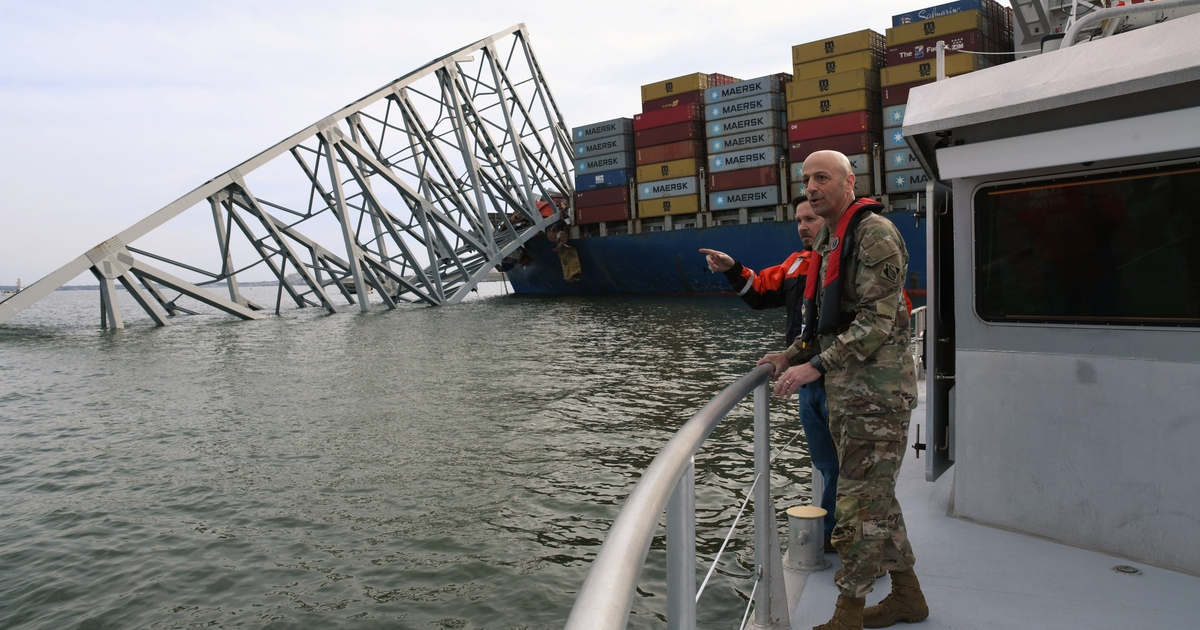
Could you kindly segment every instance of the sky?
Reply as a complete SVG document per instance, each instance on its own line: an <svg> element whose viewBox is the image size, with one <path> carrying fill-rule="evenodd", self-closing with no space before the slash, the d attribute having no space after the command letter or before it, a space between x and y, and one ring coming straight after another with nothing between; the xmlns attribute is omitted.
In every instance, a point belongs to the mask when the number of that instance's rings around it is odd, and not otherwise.
<svg viewBox="0 0 1200 630"><path fill-rule="evenodd" d="M791 70L791 45L867 28L884 32L892 15L933 4L901 0L669 1L550 2L546 1L343 1L55 2L0 1L6 36L0 39L0 263L0 285L34 282L200 185L364 95L453 50L521 22L528 27L531 44L568 127L640 113L640 85L695 72L718 72L746 79ZM95 284L89 273L70 284Z"/></svg>

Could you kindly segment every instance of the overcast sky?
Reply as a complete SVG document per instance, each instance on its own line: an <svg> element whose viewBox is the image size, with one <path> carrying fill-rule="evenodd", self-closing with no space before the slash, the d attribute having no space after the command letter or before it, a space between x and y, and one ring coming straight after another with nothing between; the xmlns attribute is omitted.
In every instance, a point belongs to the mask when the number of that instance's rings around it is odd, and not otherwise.
<svg viewBox="0 0 1200 630"><path fill-rule="evenodd" d="M893 14L932 4L891 0L653 1L375 1L51 2L0 0L6 35L0 41L0 273L0 285L29 284L214 177L373 90L450 51L520 22L528 26L531 44L569 127L640 112L640 85L694 72L719 72L745 78L791 70L791 45L866 28L884 32ZM72 283L95 284L89 273Z"/></svg>

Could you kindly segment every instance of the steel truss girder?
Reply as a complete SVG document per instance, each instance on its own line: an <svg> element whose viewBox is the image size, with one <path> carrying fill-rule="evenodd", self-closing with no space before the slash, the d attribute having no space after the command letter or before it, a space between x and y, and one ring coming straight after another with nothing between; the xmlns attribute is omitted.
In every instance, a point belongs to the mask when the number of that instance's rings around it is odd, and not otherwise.
<svg viewBox="0 0 1200 630"><path fill-rule="evenodd" d="M336 314L342 302L367 310L371 290L387 309L405 302L445 305L458 303L499 263L561 217L557 206L549 217L540 216L538 201L573 195L571 144L567 128L540 70L523 23L463 47L373 92L215 178L0 303L0 325L83 272L91 271L100 281L102 325L119 329L123 324L115 291L119 282L158 325L167 325L171 317L194 312L175 303L184 296L245 319L257 319L264 308L241 295L246 272L260 266L281 283L274 310L279 311L284 294L298 307L319 307ZM174 242L143 249L130 245L193 207L211 216L217 246L205 263L185 262L171 252ZM199 278L193 283L147 263L152 259ZM223 283L227 299L204 287Z"/></svg>

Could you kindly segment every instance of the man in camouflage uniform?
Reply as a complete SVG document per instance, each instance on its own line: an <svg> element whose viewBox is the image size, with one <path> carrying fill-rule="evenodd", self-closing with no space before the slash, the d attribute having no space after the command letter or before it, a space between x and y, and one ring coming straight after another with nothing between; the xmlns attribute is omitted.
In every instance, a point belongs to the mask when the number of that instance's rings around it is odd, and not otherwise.
<svg viewBox="0 0 1200 630"><path fill-rule="evenodd" d="M822 351L809 362L791 365L802 353L799 340L784 352L765 356L759 363L772 363L779 380L773 393L789 398L799 386L825 376L831 433L837 446L840 468L836 507L837 524L832 537L843 567L834 577L840 592L834 618L814 630L838 630L887 627L900 620L912 622L926 618L929 612L912 567L915 561L895 492L896 481L906 446L911 411L916 405L916 378L909 346L908 310L902 288L909 258L903 241L892 222L870 211L882 209L869 199L853 199L855 177L844 154L821 150L804 161L803 180L813 210L826 221L813 244L821 263L812 265L817 281L811 282L805 308L815 316L807 318L804 340L817 336ZM864 611L865 596L884 569L892 573L893 590L883 602Z"/></svg>

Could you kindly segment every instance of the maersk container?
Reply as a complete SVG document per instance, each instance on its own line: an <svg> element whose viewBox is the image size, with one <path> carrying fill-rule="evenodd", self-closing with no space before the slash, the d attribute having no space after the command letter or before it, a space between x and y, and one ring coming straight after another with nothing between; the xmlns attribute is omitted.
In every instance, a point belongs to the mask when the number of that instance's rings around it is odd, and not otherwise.
<svg viewBox="0 0 1200 630"><path fill-rule="evenodd" d="M720 102L724 102L767 93L778 93L782 91L781 86L786 84L786 80L781 82L782 78L790 75L783 75L775 74L721 86L710 86L704 93L704 103L707 105Z"/></svg>
<svg viewBox="0 0 1200 630"><path fill-rule="evenodd" d="M780 204L779 193L779 187L775 185L754 187L710 193L708 197L710 211L729 209L768 206Z"/></svg>
<svg viewBox="0 0 1200 630"><path fill-rule="evenodd" d="M711 104L706 106L706 120L711 121L754 113L762 111L775 110L783 110L785 101L782 94L777 92L769 92L742 99Z"/></svg>
<svg viewBox="0 0 1200 630"><path fill-rule="evenodd" d="M633 121L629 118L619 118L574 128L572 134L573 141L577 143L604 137L633 133Z"/></svg>
<svg viewBox="0 0 1200 630"><path fill-rule="evenodd" d="M845 135L854 133L865 132L878 133L881 127L879 117L874 111L859 111L812 119L796 121L788 123L788 142L795 142L824 137Z"/></svg>
<svg viewBox="0 0 1200 630"><path fill-rule="evenodd" d="M885 128L895 127L899 127L903 126L904 116L906 109L906 103L888 106L883 109L883 124Z"/></svg>
<svg viewBox="0 0 1200 630"><path fill-rule="evenodd" d="M920 167L920 164L914 154L906 148L886 152L883 166L885 171L892 171L907 170Z"/></svg>
<svg viewBox="0 0 1200 630"><path fill-rule="evenodd" d="M838 36L799 44L792 47L793 64L796 65L864 50L882 51L884 44L884 37L877 32L868 29Z"/></svg>
<svg viewBox="0 0 1200 630"><path fill-rule="evenodd" d="M779 169L774 165L716 173L712 173L707 176L707 187L709 191L722 191L772 185L778 185Z"/></svg>
<svg viewBox="0 0 1200 630"><path fill-rule="evenodd" d="M638 218L641 219L662 217L668 215L675 216L679 215L694 214L700 210L699 195L686 195L638 202Z"/></svg>
<svg viewBox="0 0 1200 630"><path fill-rule="evenodd" d="M781 153L779 148L774 146L767 146L746 150L729 152L709 157L708 162L708 167L711 172L729 171L777 164Z"/></svg>
<svg viewBox="0 0 1200 630"><path fill-rule="evenodd" d="M671 161L688 158L701 158L705 155L703 142L696 140L687 140L636 149L635 158L637 166Z"/></svg>
<svg viewBox="0 0 1200 630"><path fill-rule="evenodd" d="M960 13L956 13L916 23L912 23L891 28L886 30L886 47L892 47L904 44L976 29L986 31L989 27L989 22L980 10L969 10Z"/></svg>
<svg viewBox="0 0 1200 630"><path fill-rule="evenodd" d="M924 21L970 10L978 10L986 12L988 5L987 0L958 0L958 1L942 4L892 16L893 27L901 26L907 24Z"/></svg>
<svg viewBox="0 0 1200 630"><path fill-rule="evenodd" d="M947 52L964 50L969 51L987 51L985 39L979 30L971 30L963 32L894 46L887 48L887 63L888 67L929 59L936 59L936 45L938 41L943 41Z"/></svg>
<svg viewBox="0 0 1200 630"><path fill-rule="evenodd" d="M883 66L885 59L884 51L863 50L861 51L817 61L794 65L794 76L797 81L806 80L858 69L878 69Z"/></svg>
<svg viewBox="0 0 1200 630"><path fill-rule="evenodd" d="M620 186L627 186L634 173L632 168L585 174L580 174L575 177L575 185L576 191L587 191Z"/></svg>
<svg viewBox="0 0 1200 630"><path fill-rule="evenodd" d="M703 106L705 93L704 89L675 95L672 95L644 102L642 113L684 105L694 105Z"/></svg>
<svg viewBox="0 0 1200 630"><path fill-rule="evenodd" d="M782 130L773 128L763 130L714 138L707 142L709 155L730 151L767 146L782 146L784 142L784 134Z"/></svg>
<svg viewBox="0 0 1200 630"><path fill-rule="evenodd" d="M772 110L758 113L715 121L706 124L707 135L709 139L730 134L784 127L784 118L782 112Z"/></svg>
<svg viewBox="0 0 1200 630"><path fill-rule="evenodd" d="M861 111L878 112L880 108L878 92L866 90L855 91L792 102L787 104L787 115L789 121L797 121L830 116L852 112Z"/></svg>
<svg viewBox="0 0 1200 630"><path fill-rule="evenodd" d="M709 85L709 75L702 73L694 73L654 83L641 86L641 101L645 102L683 93L707 89Z"/></svg>
<svg viewBox="0 0 1200 630"><path fill-rule="evenodd" d="M786 90L786 101L790 102L857 90L869 90L878 91L880 86L878 70L864 69L857 69L852 71L842 72L822 77L793 82L788 84Z"/></svg>
<svg viewBox="0 0 1200 630"><path fill-rule="evenodd" d="M904 138L901 128L890 128L883 135L883 149L887 151L908 147L907 143Z"/></svg>
<svg viewBox="0 0 1200 630"><path fill-rule="evenodd" d="M575 213L575 222L582 225L613 221L630 220L631 208L629 202L581 208L577 206Z"/></svg>
<svg viewBox="0 0 1200 630"><path fill-rule="evenodd" d="M590 157L612 153L632 151L634 147L633 136L629 134L612 136L579 142L575 142L575 154L576 158Z"/></svg>
<svg viewBox="0 0 1200 630"><path fill-rule="evenodd" d="M652 128L634 132L634 148L642 148L687 140L702 140L704 136L704 123L700 121L687 121L679 123Z"/></svg>
<svg viewBox="0 0 1200 630"><path fill-rule="evenodd" d="M698 181L697 176L692 176L642 183L638 185L638 201L686 195L699 194Z"/></svg>
<svg viewBox="0 0 1200 630"><path fill-rule="evenodd" d="M623 152L619 153L613 153L580 159L575 161L575 167L576 173L583 174L590 172L598 172L619 169L633 168L635 165L634 157L632 152Z"/></svg>
<svg viewBox="0 0 1200 630"><path fill-rule="evenodd" d="M927 59L885 68L881 72L881 84L885 86L898 85L915 82L932 78L937 79L936 58ZM947 77L960 75L988 67L991 63L981 56L972 54L953 52L945 56L944 70Z"/></svg>
<svg viewBox="0 0 1200 630"><path fill-rule="evenodd" d="M888 193L921 192L925 190L929 178L921 168L907 170L890 172L883 178L885 191Z"/></svg>
<svg viewBox="0 0 1200 630"><path fill-rule="evenodd" d="M577 191L575 197L575 206L577 209L591 207L609 205L621 203L628 205L629 199L629 186L613 186L615 187L604 188L587 191Z"/></svg>
<svg viewBox="0 0 1200 630"><path fill-rule="evenodd" d="M850 161L852 173L857 176L869 175L873 172L871 156L868 154L860 154L856 155L846 155L847 159ZM790 168L790 176L793 181L802 181L803 162L792 162Z"/></svg>
<svg viewBox="0 0 1200 630"><path fill-rule="evenodd" d="M907 103L910 90L916 87L930 83L937 79L929 79L900 85L890 86L885 86L881 88L881 102L884 107L903 103Z"/></svg>
<svg viewBox="0 0 1200 630"><path fill-rule="evenodd" d="M791 143L789 147L789 160L794 163L804 161L811 153L821 150L828 150L837 151L846 155L869 154L873 152L874 145L880 143L880 136L875 133L859 133L819 138Z"/></svg>
<svg viewBox="0 0 1200 630"><path fill-rule="evenodd" d="M634 130L638 131L683 122L697 120L703 120L703 109L698 104L691 104L652 111L635 115L633 119Z"/></svg>
<svg viewBox="0 0 1200 630"><path fill-rule="evenodd" d="M641 183L682 177L697 176L703 160L696 158L689 158L656 164L650 164L638 167L636 171L637 181Z"/></svg>

